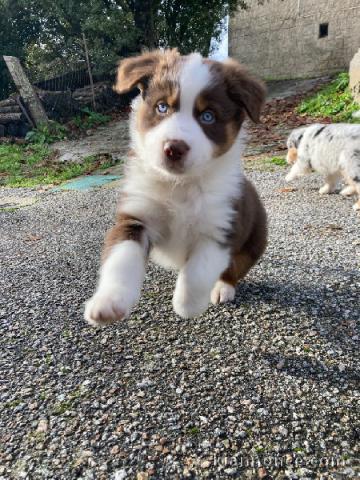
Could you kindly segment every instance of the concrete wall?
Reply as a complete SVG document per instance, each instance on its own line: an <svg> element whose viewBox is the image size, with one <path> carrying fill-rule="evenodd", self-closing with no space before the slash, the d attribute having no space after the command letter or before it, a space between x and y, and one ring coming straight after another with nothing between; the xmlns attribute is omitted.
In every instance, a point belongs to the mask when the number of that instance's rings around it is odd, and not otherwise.
<svg viewBox="0 0 360 480"><path fill-rule="evenodd" d="M229 55L239 60L246 65L255 73L263 78L276 79L313 77L348 69L350 61L360 46L360 0L270 0L261 5L255 0L250 0L251 7L248 11L241 10L230 19L229 28ZM328 37L319 38L319 27L320 23L328 23Z"/></svg>

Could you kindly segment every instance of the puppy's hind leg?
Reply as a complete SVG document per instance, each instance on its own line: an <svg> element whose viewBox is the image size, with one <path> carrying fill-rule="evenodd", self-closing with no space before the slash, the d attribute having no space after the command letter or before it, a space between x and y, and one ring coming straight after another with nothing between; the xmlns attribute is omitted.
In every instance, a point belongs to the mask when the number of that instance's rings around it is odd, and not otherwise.
<svg viewBox="0 0 360 480"><path fill-rule="evenodd" d="M228 268L222 273L220 279L216 282L211 294L211 300L213 304L223 303L234 300L235 294L235 287L238 281L244 278L252 267L256 264L264 252L267 244L267 236L266 217L262 206L259 210L258 216L253 229L249 238L240 251L233 254Z"/></svg>
<svg viewBox="0 0 360 480"><path fill-rule="evenodd" d="M348 186L343 189L340 193L343 195L349 196L357 193L359 198L357 202L353 205L353 210L360 210L360 150L355 146L351 145L341 153L340 160L340 164L342 169L342 173L346 182L348 183Z"/></svg>
<svg viewBox="0 0 360 480"><path fill-rule="evenodd" d="M323 195L324 194L329 194L334 192L337 186L339 178L339 174L335 172L335 174L328 175L325 179L325 183L319 190L319 194Z"/></svg>
<svg viewBox="0 0 360 480"><path fill-rule="evenodd" d="M239 253L232 256L231 262L229 266L222 274L220 278L216 283L211 293L211 302L214 304L225 303L234 300L235 296L235 286L240 279L244 278L250 269L256 262L246 250L244 250Z"/></svg>
<svg viewBox="0 0 360 480"><path fill-rule="evenodd" d="M297 178L304 175L309 172L309 169L307 168L307 164L300 159L299 157L295 164L293 164L289 172L286 176L284 181L288 182L292 181Z"/></svg>
<svg viewBox="0 0 360 480"><path fill-rule="evenodd" d="M356 182L355 185L356 192L358 196L358 200L357 201L353 206L352 208L356 211L360 211L360 182Z"/></svg>
<svg viewBox="0 0 360 480"><path fill-rule="evenodd" d="M354 185L346 185L340 192L341 195L346 196L351 196L355 194L356 193L356 189Z"/></svg>

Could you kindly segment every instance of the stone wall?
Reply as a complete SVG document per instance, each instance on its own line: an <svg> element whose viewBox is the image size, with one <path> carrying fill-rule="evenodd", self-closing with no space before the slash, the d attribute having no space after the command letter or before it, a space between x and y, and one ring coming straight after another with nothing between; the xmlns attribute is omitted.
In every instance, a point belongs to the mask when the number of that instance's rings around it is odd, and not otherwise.
<svg viewBox="0 0 360 480"><path fill-rule="evenodd" d="M313 77L332 73L343 69L347 70L351 59L360 46L360 0L265 0L264 5L259 5L257 0L251 0L251 7L248 11L241 10L230 19L229 26L229 54L248 66L252 71L263 78L274 79L279 79ZM320 24L328 24L328 35L319 39Z"/></svg>

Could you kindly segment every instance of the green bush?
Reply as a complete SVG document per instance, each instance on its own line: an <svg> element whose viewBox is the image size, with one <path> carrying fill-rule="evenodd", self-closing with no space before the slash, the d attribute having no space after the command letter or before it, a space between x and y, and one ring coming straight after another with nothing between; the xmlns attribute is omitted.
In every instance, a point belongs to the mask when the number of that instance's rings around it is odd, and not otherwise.
<svg viewBox="0 0 360 480"><path fill-rule="evenodd" d="M25 139L31 143L42 145L46 144L50 144L60 140L66 139L68 134L68 130L65 126L58 123L50 120L48 124L43 124L27 133Z"/></svg>
<svg viewBox="0 0 360 480"><path fill-rule="evenodd" d="M83 115L78 115L73 119L73 123L79 128L84 130L88 129L108 123L110 120L110 116L99 113L93 111L87 107L86 107L81 110Z"/></svg>
<svg viewBox="0 0 360 480"><path fill-rule="evenodd" d="M352 113L360 109L360 105L355 102L349 88L349 77L348 73L344 72L338 75L332 82L310 98L303 100L297 108L298 113L314 117L329 117L335 122L343 122L356 121L352 117Z"/></svg>

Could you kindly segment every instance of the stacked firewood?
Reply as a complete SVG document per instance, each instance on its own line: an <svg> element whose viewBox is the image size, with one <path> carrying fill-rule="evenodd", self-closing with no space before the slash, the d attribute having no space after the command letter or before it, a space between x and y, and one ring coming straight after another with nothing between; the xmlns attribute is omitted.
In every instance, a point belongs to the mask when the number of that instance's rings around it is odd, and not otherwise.
<svg viewBox="0 0 360 480"><path fill-rule="evenodd" d="M29 120L26 115L25 111L21 104L21 101L16 97L11 96L7 99L0 101L0 138L6 135L15 136L24 136L30 127Z"/></svg>
<svg viewBox="0 0 360 480"><path fill-rule="evenodd" d="M128 105L136 93L135 91L129 93L124 95L119 95L113 91L112 82L108 81L94 83L94 97L91 86L86 86L75 90L57 91L43 90L35 86L35 90L44 108L49 119L61 122L66 122L75 116L82 113L84 108L94 109L98 112L109 112L116 108L121 108ZM7 99L0 101L0 137L7 136L18 136L23 137L34 126L28 111L19 95L13 95ZM93 99L95 96L95 108Z"/></svg>

